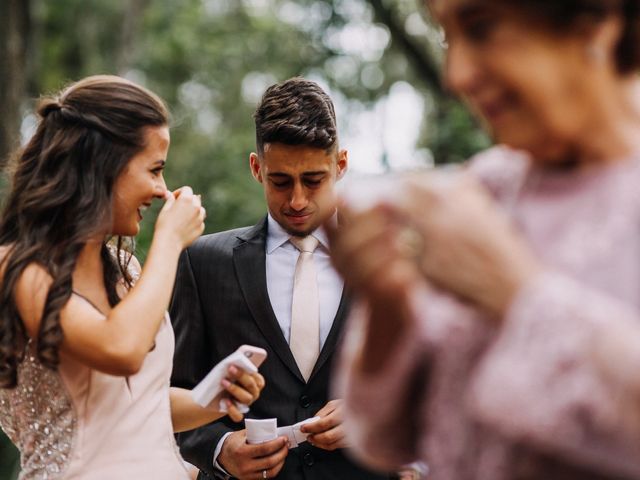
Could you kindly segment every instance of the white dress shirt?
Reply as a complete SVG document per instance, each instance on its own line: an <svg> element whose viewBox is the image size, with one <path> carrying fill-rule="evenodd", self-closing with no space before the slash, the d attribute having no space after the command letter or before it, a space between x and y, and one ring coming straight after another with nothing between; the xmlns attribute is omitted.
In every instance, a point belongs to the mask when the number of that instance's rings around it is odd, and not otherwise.
<svg viewBox="0 0 640 480"><path fill-rule="evenodd" d="M268 219L268 229L266 245L266 277L268 293L271 305L285 339L288 343L290 338L294 276L296 264L300 252L289 240L290 236L269 214ZM324 229L320 228L312 233L319 240L319 244L313 254L314 263L317 274L320 311L320 348L323 347L332 325L340 303L343 289L343 281L339 275L333 268L330 261L327 236Z"/></svg>
<svg viewBox="0 0 640 480"><path fill-rule="evenodd" d="M285 340L289 343L290 336L293 289L295 268L300 251L288 240L291 236L268 214L267 237L265 248L266 258L265 262L267 289L270 302ZM313 254L314 263L317 275L320 311L320 349L322 349L331 329L335 317L338 310L343 290L343 280L331 265L329 254L329 245L327 235L324 229L320 228L311 233L319 240L319 244ZM231 432L224 435L218 443L214 452L214 466L222 472L227 473L217 461L224 442Z"/></svg>

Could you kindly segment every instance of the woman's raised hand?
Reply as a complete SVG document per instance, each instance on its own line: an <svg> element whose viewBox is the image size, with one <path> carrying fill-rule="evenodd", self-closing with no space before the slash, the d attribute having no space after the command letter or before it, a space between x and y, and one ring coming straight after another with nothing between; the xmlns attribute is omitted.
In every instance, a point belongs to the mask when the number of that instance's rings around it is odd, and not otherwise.
<svg viewBox="0 0 640 480"><path fill-rule="evenodd" d="M407 193L396 206L398 214L422 237L423 247L417 258L423 272L431 282L476 304L499 317L504 313L517 292L540 268L530 249L513 227L506 216L496 205L485 188L470 175L462 173L434 172L406 181L405 189Z"/></svg>
<svg viewBox="0 0 640 480"><path fill-rule="evenodd" d="M189 245L203 233L204 229L204 220L206 216L206 212L201 203L200 195L194 195L191 187L185 186L171 193L167 192L166 202L160 212L156 223L155 234L165 236L176 244L181 249L185 248Z"/></svg>

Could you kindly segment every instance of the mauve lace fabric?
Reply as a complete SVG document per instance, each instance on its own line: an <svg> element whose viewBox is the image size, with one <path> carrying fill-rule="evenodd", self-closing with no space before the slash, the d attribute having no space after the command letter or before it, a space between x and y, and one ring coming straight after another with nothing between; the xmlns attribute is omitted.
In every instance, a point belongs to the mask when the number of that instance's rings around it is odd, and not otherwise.
<svg viewBox="0 0 640 480"><path fill-rule="evenodd" d="M366 377L351 368L361 345L366 308L357 308L352 315L337 372L336 392L347 400L346 425L357 455L373 465L387 469L418 459L428 462L432 480L599 479L640 478L640 156L579 172L536 169L525 155L500 146L476 156L469 169L485 184L544 265L546 270L520 292L498 328L479 312L444 293L417 286L411 298L415 321L390 354L382 373ZM638 348L629 355L616 354L614 338L635 338Z"/></svg>

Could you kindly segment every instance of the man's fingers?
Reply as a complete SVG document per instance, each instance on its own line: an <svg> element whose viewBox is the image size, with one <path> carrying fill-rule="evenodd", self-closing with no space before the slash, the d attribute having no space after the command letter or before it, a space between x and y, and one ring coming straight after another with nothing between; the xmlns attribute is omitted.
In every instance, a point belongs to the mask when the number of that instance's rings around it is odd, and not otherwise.
<svg viewBox="0 0 640 480"><path fill-rule="evenodd" d="M301 432L315 434L324 432L336 427L342 423L342 404L340 400L333 400L328 403L316 413L316 416L321 417L319 420L302 425Z"/></svg>
<svg viewBox="0 0 640 480"><path fill-rule="evenodd" d="M315 434L324 432L334 427L340 423L330 415L322 418L316 421L307 423L301 426L301 432L304 433Z"/></svg>
<svg viewBox="0 0 640 480"><path fill-rule="evenodd" d="M279 464L284 462L285 459L288 454L288 449L286 445L284 445L274 453L266 457L263 457L256 461L254 467L261 472L264 470L268 470L277 468Z"/></svg>
<svg viewBox="0 0 640 480"><path fill-rule="evenodd" d="M285 452L289 449L286 448L287 442L286 437L277 437L279 438L270 441L259 444L249 444L245 445L245 447L249 453L252 458L256 459L264 457L268 457L280 451L284 446Z"/></svg>
<svg viewBox="0 0 640 480"><path fill-rule="evenodd" d="M342 428L338 427L329 430L322 433L314 434L309 436L308 439L312 445L322 448L329 449L329 447L337 448L338 446L342 444L346 436Z"/></svg>

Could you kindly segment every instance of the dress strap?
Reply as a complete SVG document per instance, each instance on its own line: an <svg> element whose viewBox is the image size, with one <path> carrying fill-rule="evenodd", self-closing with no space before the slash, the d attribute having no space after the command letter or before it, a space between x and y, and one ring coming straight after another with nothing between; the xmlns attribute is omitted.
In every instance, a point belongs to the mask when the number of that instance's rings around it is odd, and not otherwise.
<svg viewBox="0 0 640 480"><path fill-rule="evenodd" d="M72 294L73 294L81 298L91 305L93 308L103 315L105 315L105 313L99 308L89 299L85 296L81 294L74 290L72 290Z"/></svg>

